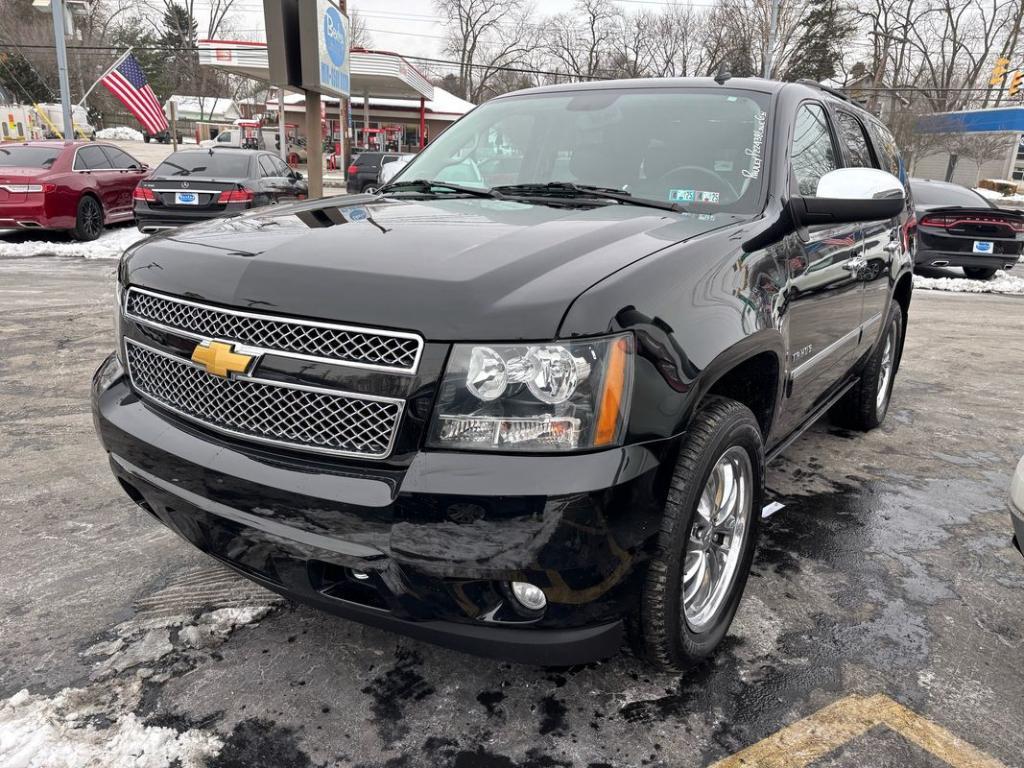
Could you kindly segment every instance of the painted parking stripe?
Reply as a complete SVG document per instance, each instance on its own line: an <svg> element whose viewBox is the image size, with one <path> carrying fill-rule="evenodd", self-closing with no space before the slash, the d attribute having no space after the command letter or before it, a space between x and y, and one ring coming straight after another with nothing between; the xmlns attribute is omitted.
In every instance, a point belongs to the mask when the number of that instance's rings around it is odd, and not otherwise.
<svg viewBox="0 0 1024 768"><path fill-rule="evenodd" d="M738 768L742 766L756 766L760 768L794 768L807 765L880 725L887 727L954 768L1006 768L1003 764L932 722L884 695L869 696L851 695L834 703L743 750L714 764L711 768Z"/></svg>

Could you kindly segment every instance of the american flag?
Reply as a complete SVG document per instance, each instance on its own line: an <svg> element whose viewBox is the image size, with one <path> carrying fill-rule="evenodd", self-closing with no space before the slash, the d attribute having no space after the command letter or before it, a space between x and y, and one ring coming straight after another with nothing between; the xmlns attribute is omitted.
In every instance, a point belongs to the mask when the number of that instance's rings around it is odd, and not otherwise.
<svg viewBox="0 0 1024 768"><path fill-rule="evenodd" d="M161 107L138 61L133 55L129 54L120 64L105 75L100 82L110 90L140 122L151 135L167 129L168 123Z"/></svg>

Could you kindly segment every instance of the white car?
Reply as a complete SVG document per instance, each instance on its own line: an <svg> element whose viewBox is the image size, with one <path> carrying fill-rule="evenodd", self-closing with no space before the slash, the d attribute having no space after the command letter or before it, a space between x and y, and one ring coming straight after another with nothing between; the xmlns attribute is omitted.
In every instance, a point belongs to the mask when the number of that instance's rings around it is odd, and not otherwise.
<svg viewBox="0 0 1024 768"><path fill-rule="evenodd" d="M1024 554L1024 457L1018 464L1012 479L1010 489L1010 499L1011 515L1017 548Z"/></svg>
<svg viewBox="0 0 1024 768"><path fill-rule="evenodd" d="M412 153L398 155L396 159L390 161L384 160L378 175L378 186L382 186L392 180L402 168L404 168L416 155Z"/></svg>

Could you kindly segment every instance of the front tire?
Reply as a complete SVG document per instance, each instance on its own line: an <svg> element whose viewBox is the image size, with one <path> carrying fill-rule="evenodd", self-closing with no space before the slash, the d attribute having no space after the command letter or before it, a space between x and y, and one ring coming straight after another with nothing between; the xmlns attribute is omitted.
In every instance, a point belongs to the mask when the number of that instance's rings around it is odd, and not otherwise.
<svg viewBox="0 0 1024 768"><path fill-rule="evenodd" d="M97 199L89 195L83 195L79 201L76 217L76 224L72 232L75 239L81 241L94 241L103 233L103 214L102 207Z"/></svg>
<svg viewBox="0 0 1024 768"><path fill-rule="evenodd" d="M884 330L871 356L865 366L858 384L846 394L833 411L833 420L841 426L862 431L869 431L881 425L887 413L902 348L903 334L903 317L900 307L894 302L890 308Z"/></svg>
<svg viewBox="0 0 1024 768"><path fill-rule="evenodd" d="M764 483L764 451L760 427L750 409L735 401L715 397L698 411L683 441L672 478L658 538L657 550L648 567L636 626L640 652L657 668L680 671L711 654L723 639L731 623L745 587L758 535Z"/></svg>
<svg viewBox="0 0 1024 768"><path fill-rule="evenodd" d="M963 270L967 278L986 281L991 279L995 274L997 270L994 268L968 267L963 267Z"/></svg>

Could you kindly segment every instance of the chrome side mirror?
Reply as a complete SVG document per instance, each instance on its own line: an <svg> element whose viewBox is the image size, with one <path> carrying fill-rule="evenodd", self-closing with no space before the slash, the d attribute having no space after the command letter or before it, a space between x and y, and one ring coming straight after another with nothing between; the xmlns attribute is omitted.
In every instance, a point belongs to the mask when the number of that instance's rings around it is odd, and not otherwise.
<svg viewBox="0 0 1024 768"><path fill-rule="evenodd" d="M904 187L898 178L887 172L870 168L841 168L826 173L819 179L815 197L795 197L790 200L790 207L794 221L798 226L862 222L895 218L904 210L906 203Z"/></svg>

